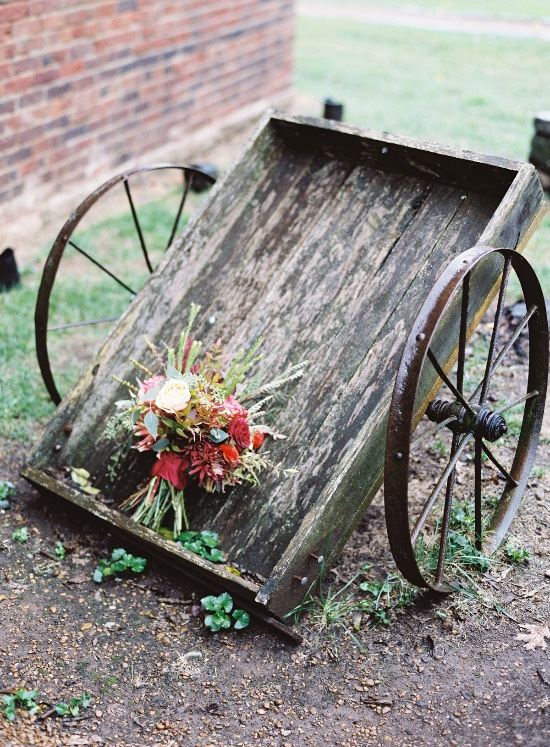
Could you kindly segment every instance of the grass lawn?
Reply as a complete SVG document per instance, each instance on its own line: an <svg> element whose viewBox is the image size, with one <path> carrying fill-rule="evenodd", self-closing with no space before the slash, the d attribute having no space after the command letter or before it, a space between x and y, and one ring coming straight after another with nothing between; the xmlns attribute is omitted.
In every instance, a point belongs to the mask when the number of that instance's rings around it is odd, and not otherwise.
<svg viewBox="0 0 550 747"><path fill-rule="evenodd" d="M550 18L550 8L547 0L467 0L463 2L456 0L411 0L411 2L405 2L382 0L344 0L342 6L393 8L401 10L443 11L477 15L489 15L497 17L513 17L537 19L542 18ZM334 0L316 0L318 4L333 5L338 5Z"/></svg>
<svg viewBox="0 0 550 747"><path fill-rule="evenodd" d="M345 120L354 124L524 160L528 155L534 112L550 105L543 95L548 45L541 42L398 29L344 21L327 21L297 17L296 88L320 99L328 95L345 102ZM0 312L6 332L0 338L0 359L6 363L0 385L0 435L29 442L35 438L37 427L53 410L39 375L34 352L33 313L41 271L32 265L24 269L22 289L0 295ZM64 278L60 276L52 300L53 324L116 315L125 307L129 295L87 264L82 270L74 257L66 266ZM99 245L99 255L132 287L141 285L145 276L130 217L102 219L79 234L78 243L85 248ZM66 389L90 350L106 332L107 327L86 327L74 332L59 332L54 345L55 373ZM526 252L540 273L546 292L550 296L550 218L546 218ZM151 203L141 215L148 245L158 244L157 257L163 252L169 218L159 204ZM506 12L541 13L546 2L506 3ZM496 0L484 0L476 6L479 11L497 7ZM434 7L457 9L458 2L438 2ZM426 0L421 5L433 6Z"/></svg>
<svg viewBox="0 0 550 747"><path fill-rule="evenodd" d="M34 341L34 311L41 274L41 264L33 262L22 268L22 287L0 294L0 313L6 334L0 335L0 359L4 362L3 375L0 381L0 435L28 443L34 441L42 423L55 410L39 374ZM131 294L71 248L67 247L58 271L51 298L48 326L119 316L131 300ZM94 223L92 210L72 237L75 243L104 264L132 289L139 290L149 276L139 245L133 220L124 201L124 209L118 216L104 218ZM48 346L54 379L62 395L67 392L107 335L113 324L97 325L49 332ZM153 201L138 207L140 223L153 266L157 265L163 255L173 224L180 193L170 193L164 201ZM189 203L192 210L203 196L191 196ZM187 213L180 222L180 229L188 217Z"/></svg>
<svg viewBox="0 0 550 747"><path fill-rule="evenodd" d="M534 112L550 107L550 87L544 88L544 65L549 53L549 45L543 42L393 28L353 22L315 19L297 16L297 33L295 86L322 101L327 95L345 104L345 121L353 124L519 160L527 160L532 137ZM550 296L550 217L546 216L526 252L540 274L546 296Z"/></svg>
<svg viewBox="0 0 550 747"><path fill-rule="evenodd" d="M548 60L549 44L539 41L496 38L377 26L349 21L322 20L298 17L295 84L297 88L321 99L328 96L345 103L345 119L350 123L513 158L524 159L528 156L534 114L550 105L548 95L544 95L544 64Z"/></svg>

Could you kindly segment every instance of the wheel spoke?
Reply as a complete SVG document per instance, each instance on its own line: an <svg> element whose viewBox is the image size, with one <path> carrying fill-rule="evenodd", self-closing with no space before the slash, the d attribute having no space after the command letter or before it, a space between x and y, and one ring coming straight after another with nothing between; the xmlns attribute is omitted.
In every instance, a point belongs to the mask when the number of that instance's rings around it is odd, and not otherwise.
<svg viewBox="0 0 550 747"><path fill-rule="evenodd" d="M482 467L481 452L483 447L483 443L480 437L477 437L475 441L475 492L474 496L475 508L475 546L476 550L481 551L481 542L482 524L481 509L482 487Z"/></svg>
<svg viewBox="0 0 550 747"><path fill-rule="evenodd" d="M92 320L83 321L53 326L47 328L47 332L68 329L70 328L86 326L105 323L116 321L119 317L110 317L106 318L103 318Z"/></svg>
<svg viewBox="0 0 550 747"><path fill-rule="evenodd" d="M463 395L464 379L465 355L468 316L469 298L470 272L468 272L464 278L462 292L461 319L460 324L459 347L457 373L457 390Z"/></svg>
<svg viewBox="0 0 550 747"><path fill-rule="evenodd" d="M485 443L481 442L481 447L484 452L487 456L499 470L506 479L511 482L515 486L519 485L511 476L509 473L499 462L486 445Z"/></svg>
<svg viewBox="0 0 550 747"><path fill-rule="evenodd" d="M482 388L479 402L482 406L487 399L488 391L491 379L494 372L494 365L497 342L498 344L499 331L511 267L511 258L507 257L505 261L495 317L488 356L484 378L482 384Z"/></svg>
<svg viewBox="0 0 550 747"><path fill-rule="evenodd" d="M184 189L177 213L170 236L170 237L166 246L166 250L170 247L177 231L178 226L185 203L190 189L192 184L193 177L193 173L191 172L188 177L185 171L182 171L184 182Z"/></svg>
<svg viewBox="0 0 550 747"><path fill-rule="evenodd" d="M456 467L453 467L447 480L446 495L445 500L444 513L442 522L440 544L438 563L435 578L435 583L439 585L442 579L446 555L451 510L453 498L456 473ZM454 433L453 436L451 451L451 458L456 452L459 441L459 434Z"/></svg>
<svg viewBox="0 0 550 747"><path fill-rule="evenodd" d="M101 263L95 259L84 250L73 242L71 239L68 244L107 274L116 282L133 295L136 295L135 291L133 290L109 270Z"/></svg>
<svg viewBox="0 0 550 747"><path fill-rule="evenodd" d="M537 306L532 306L527 312L519 323L516 329L505 344L494 362L492 370L492 374L494 374L513 345L519 337L531 317L537 311ZM474 401L481 391L483 384L483 380L482 380L470 398L470 402Z"/></svg>
<svg viewBox="0 0 550 747"><path fill-rule="evenodd" d="M449 424L455 421L456 417L453 416L448 418L437 424L429 428L420 435L413 441L411 442L410 447L411 451L419 445L424 441L435 434Z"/></svg>
<svg viewBox="0 0 550 747"><path fill-rule="evenodd" d="M500 414L530 399L539 395L539 392L536 390L520 398L519 398L512 402L494 411L496 414Z"/></svg>
<svg viewBox="0 0 550 747"><path fill-rule="evenodd" d="M431 349L428 349L427 356L434 367L438 375L443 381L454 395L469 412L474 415L476 414L471 406L450 380L437 360Z"/></svg>
<svg viewBox="0 0 550 747"><path fill-rule="evenodd" d="M443 486L449 477L472 435L471 433L466 433L459 442L455 453L451 458L449 462L425 504L419 517L411 533L411 540L413 544L416 540Z"/></svg>
<svg viewBox="0 0 550 747"><path fill-rule="evenodd" d="M150 261L147 250L142 231L135 208L130 189L128 180L124 178L124 186L130 206L136 230L139 238L140 244L149 272L153 273L153 268Z"/></svg>

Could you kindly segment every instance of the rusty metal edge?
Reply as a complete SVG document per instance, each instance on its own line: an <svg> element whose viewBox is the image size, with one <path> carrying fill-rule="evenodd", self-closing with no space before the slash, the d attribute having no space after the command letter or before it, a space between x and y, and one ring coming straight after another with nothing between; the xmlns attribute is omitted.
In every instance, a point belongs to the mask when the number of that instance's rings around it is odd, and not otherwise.
<svg viewBox="0 0 550 747"><path fill-rule="evenodd" d="M512 265L520 280L525 279L531 297L525 301L536 304L542 312L533 316L529 327L534 343L530 348L529 386L539 390L540 396L528 402L514 461L522 472L518 477L518 488L504 492L502 498L503 510L495 512L495 520L491 527L494 551L504 536L518 507L533 463L544 411L548 371L548 326L543 295L535 273L525 258L515 250L481 246L476 246L463 253L449 264L437 280L421 308L405 344L394 387L387 430L384 477L384 490L386 525L391 550L397 566L406 579L417 586L442 592L443 588L435 588L425 580L418 567L410 536L408 505L409 440L414 418L414 401L418 382L431 340L439 320L457 292L464 277L472 268L488 255L495 252L512 258ZM528 428L534 436L529 439Z"/></svg>
<svg viewBox="0 0 550 747"><path fill-rule="evenodd" d="M40 371L47 390L52 400L57 406L60 402L61 398L53 377L47 345L47 325L51 293L55 282L56 275L68 241L80 221L88 211L102 196L119 183L138 173L173 168L188 172L200 174L213 184L217 181L204 172L192 167L170 163L159 163L136 167L122 172L105 182L83 200L65 223L55 240L46 260L37 296L35 311L35 334L36 350Z"/></svg>

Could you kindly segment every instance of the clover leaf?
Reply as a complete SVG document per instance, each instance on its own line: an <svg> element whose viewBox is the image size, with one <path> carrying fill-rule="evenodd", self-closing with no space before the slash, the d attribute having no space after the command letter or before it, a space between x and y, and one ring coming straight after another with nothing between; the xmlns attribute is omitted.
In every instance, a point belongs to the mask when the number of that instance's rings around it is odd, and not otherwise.
<svg viewBox="0 0 550 747"><path fill-rule="evenodd" d="M101 583L105 577L114 575L119 581L117 574L121 573L129 569L136 573L140 573L145 569L147 562L146 558L137 557L128 553L122 548L117 548L112 551L110 559L102 558L98 563L93 575L94 582Z"/></svg>
<svg viewBox="0 0 550 747"><path fill-rule="evenodd" d="M232 617L236 620L234 624L235 629L242 629L248 626L250 622L250 615L246 611L239 609L233 611Z"/></svg>
<svg viewBox="0 0 550 747"><path fill-rule="evenodd" d="M206 611L214 613L206 616L204 621L206 626L215 633L223 628L226 629L230 628L233 622L235 629L242 629L248 626L250 622L250 616L246 611L239 609L233 610L233 600L230 594L225 592L217 597L212 595L201 599L201 604Z"/></svg>

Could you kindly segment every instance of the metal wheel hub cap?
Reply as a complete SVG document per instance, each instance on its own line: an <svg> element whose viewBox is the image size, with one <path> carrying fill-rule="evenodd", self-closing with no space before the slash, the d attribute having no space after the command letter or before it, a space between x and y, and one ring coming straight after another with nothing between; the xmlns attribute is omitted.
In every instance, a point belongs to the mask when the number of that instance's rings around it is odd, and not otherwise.
<svg viewBox="0 0 550 747"><path fill-rule="evenodd" d="M507 425L503 416L499 412L494 412L486 405L481 406L472 404L468 410L460 401L434 400L429 405L426 414L429 420L435 423L441 423L451 417L456 419L447 426L454 433L470 433L483 439L493 443L503 436L507 431Z"/></svg>

